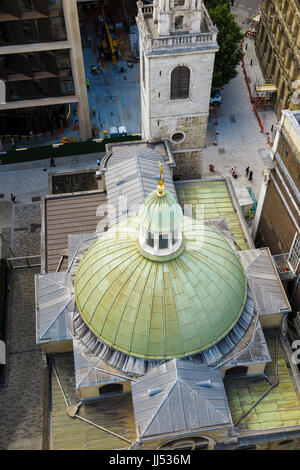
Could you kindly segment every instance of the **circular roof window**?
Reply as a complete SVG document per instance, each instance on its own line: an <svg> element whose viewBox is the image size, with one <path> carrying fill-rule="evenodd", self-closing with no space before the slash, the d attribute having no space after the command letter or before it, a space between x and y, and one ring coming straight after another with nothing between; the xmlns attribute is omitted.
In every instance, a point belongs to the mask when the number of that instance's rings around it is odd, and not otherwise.
<svg viewBox="0 0 300 470"><path fill-rule="evenodd" d="M172 134L171 138L172 142L177 143L182 143L185 138L185 136L183 132L174 132L176 133Z"/></svg>

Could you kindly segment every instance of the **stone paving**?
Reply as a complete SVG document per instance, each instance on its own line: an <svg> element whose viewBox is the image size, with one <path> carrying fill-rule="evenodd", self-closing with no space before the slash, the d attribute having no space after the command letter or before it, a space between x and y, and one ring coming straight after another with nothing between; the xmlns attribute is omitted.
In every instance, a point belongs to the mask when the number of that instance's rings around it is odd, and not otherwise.
<svg viewBox="0 0 300 470"><path fill-rule="evenodd" d="M44 380L42 356L40 349L35 343L34 275L39 270L31 268L17 270L12 273L11 290L12 294L10 320L10 331L8 347L9 355L8 362L9 366L8 385L0 388L0 450L10 450L15 449L19 450L28 449L33 450L42 448L43 404L43 394Z"/></svg>
<svg viewBox="0 0 300 470"><path fill-rule="evenodd" d="M262 134L257 118L254 113L244 75L241 65L237 69L238 75L225 86L222 92L222 104L216 108L216 118L212 112L208 128L207 146L202 153L202 178L210 178L221 176L230 176L232 167L237 166L238 179L232 179L233 185L236 191L243 187L251 187L254 194L258 200L262 179L262 171L269 159L270 146L267 141L267 137L273 138L275 131L271 134L271 127L276 125L277 117L273 110L258 110L265 130ZM254 40L247 38L244 42L244 61L247 74L250 79L250 85L254 95L254 86L256 82L265 83L262 74L255 52ZM249 26L248 18L258 9L259 1L241 0L241 2L235 2L232 12L244 32ZM253 172L253 179L250 183L245 176L245 169L248 165ZM209 171L209 163L215 163L215 174Z"/></svg>

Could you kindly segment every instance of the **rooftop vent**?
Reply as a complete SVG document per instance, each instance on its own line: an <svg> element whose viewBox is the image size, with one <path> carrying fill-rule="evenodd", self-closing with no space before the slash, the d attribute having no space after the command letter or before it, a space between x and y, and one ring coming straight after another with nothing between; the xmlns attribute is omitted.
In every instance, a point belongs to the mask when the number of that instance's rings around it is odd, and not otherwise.
<svg viewBox="0 0 300 470"><path fill-rule="evenodd" d="M202 387L211 388L212 386L211 380L204 380L196 382L196 386L198 387Z"/></svg>
<svg viewBox="0 0 300 470"><path fill-rule="evenodd" d="M164 390L161 388L155 388L151 389L148 389L148 396L150 397L158 394L162 392Z"/></svg>

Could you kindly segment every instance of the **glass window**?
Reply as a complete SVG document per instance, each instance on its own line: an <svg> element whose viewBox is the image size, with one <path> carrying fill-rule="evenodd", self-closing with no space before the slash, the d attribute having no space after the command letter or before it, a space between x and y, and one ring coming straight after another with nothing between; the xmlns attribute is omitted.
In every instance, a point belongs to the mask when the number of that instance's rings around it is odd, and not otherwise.
<svg viewBox="0 0 300 470"><path fill-rule="evenodd" d="M64 95L69 95L74 94L74 88L73 81L71 76L66 77L60 78L61 94Z"/></svg>
<svg viewBox="0 0 300 470"><path fill-rule="evenodd" d="M39 39L38 33L37 22L36 20L32 20L28 21L23 21L22 24L24 38L24 42L26 43L31 42L37 42Z"/></svg>
<svg viewBox="0 0 300 470"><path fill-rule="evenodd" d="M67 50L62 50L58 51L55 51L57 66L59 70L72 67L70 65L69 51Z"/></svg>
<svg viewBox="0 0 300 470"><path fill-rule="evenodd" d="M183 26L183 18L185 17L181 16L176 16L175 19L175 30L182 30Z"/></svg>
<svg viewBox="0 0 300 470"><path fill-rule="evenodd" d="M20 9L23 11L27 11L35 9L34 8L33 0L19 0Z"/></svg>
<svg viewBox="0 0 300 470"><path fill-rule="evenodd" d="M66 32L64 22L64 20L62 16L58 16L60 17L49 18L52 35L53 40L65 40L66 38Z"/></svg>
<svg viewBox="0 0 300 470"><path fill-rule="evenodd" d="M190 72L189 68L184 66L179 66L172 70L171 77L171 99L184 99L188 98L189 94Z"/></svg>
<svg viewBox="0 0 300 470"><path fill-rule="evenodd" d="M164 249L168 248L168 239L167 235L159 235L159 249Z"/></svg>

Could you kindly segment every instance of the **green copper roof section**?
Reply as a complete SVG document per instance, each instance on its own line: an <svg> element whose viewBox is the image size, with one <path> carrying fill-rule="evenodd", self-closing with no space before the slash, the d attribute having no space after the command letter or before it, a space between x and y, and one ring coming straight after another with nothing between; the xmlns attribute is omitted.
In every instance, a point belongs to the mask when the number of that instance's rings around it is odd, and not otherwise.
<svg viewBox="0 0 300 470"><path fill-rule="evenodd" d="M176 181L175 186L179 204L183 207L186 205L192 208L192 217L196 217L196 212L197 206L202 205L203 207L203 214L204 220L209 219L218 219L225 218L233 238L236 244L237 249L242 250L249 248L243 228L232 202L226 181L211 181L177 182Z"/></svg>
<svg viewBox="0 0 300 470"><path fill-rule="evenodd" d="M159 196L156 190L153 190L147 197L141 207L138 215L140 224L148 231L154 233L167 233L178 227L181 223L183 215L183 212L180 206L177 202L174 197L169 191L165 190L163 196Z"/></svg>
<svg viewBox="0 0 300 470"><path fill-rule="evenodd" d="M279 384L270 391L257 405L253 407L249 414L236 426L243 431L265 431L276 428L291 426L300 426L300 395L297 389L293 375L289 367L287 358L279 337L279 330L277 341L276 339L276 329L265 329L264 334L268 349L272 358L272 362L267 363L264 376L237 378L225 381L225 388L232 417L234 422L238 421L262 396L271 387L265 377L278 375L279 379Z"/></svg>
<svg viewBox="0 0 300 470"><path fill-rule="evenodd" d="M192 355L213 345L225 336L237 322L244 307L247 289L245 272L237 256L225 240L215 231L189 218L184 218L183 224L185 243L184 250L175 258L161 263L145 258L137 248L136 242L139 230L138 218L131 218L104 233L86 253L78 268L75 281L75 297L81 316L92 332L106 344L123 353L141 358L152 359L167 359Z"/></svg>

